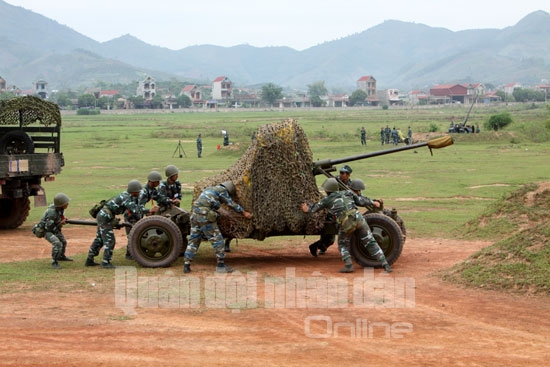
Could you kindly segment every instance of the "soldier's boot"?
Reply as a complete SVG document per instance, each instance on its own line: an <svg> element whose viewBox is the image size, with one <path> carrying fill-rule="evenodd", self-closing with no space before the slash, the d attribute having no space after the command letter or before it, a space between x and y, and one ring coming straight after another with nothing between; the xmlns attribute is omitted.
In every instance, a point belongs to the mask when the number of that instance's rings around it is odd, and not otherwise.
<svg viewBox="0 0 550 367"><path fill-rule="evenodd" d="M186 273L190 273L191 271L190 263L185 263L183 268L183 272Z"/></svg>
<svg viewBox="0 0 550 367"><path fill-rule="evenodd" d="M384 265L383 263L383 265L385 272L390 273L393 271L390 265L388 265L390 264L386 262Z"/></svg>
<svg viewBox="0 0 550 367"><path fill-rule="evenodd" d="M95 262L93 257L92 256L88 256L86 260L85 265L87 267L93 266L97 266L100 265L99 263Z"/></svg>
<svg viewBox="0 0 550 367"><path fill-rule="evenodd" d="M51 265L53 269L61 269L61 267L58 263L57 260L53 260Z"/></svg>
<svg viewBox="0 0 550 367"><path fill-rule="evenodd" d="M73 259L66 256L65 253L66 248L66 244L63 244L62 248L61 255L57 257L57 260L60 261L73 261Z"/></svg>
<svg viewBox="0 0 550 367"><path fill-rule="evenodd" d="M110 261L104 261L101 263L101 267L104 269L112 269L116 268L115 264L114 266Z"/></svg>
<svg viewBox="0 0 550 367"><path fill-rule="evenodd" d="M353 266L352 264L346 264L346 265L338 271L341 273L352 273L354 271Z"/></svg>
<svg viewBox="0 0 550 367"><path fill-rule="evenodd" d="M349 258L344 261L345 265L344 268L340 269L339 272L342 273L351 273L354 271L353 266L353 264L350 258Z"/></svg>
<svg viewBox="0 0 550 367"><path fill-rule="evenodd" d="M226 240L224 244L224 252L231 252L230 244L231 240Z"/></svg>
<svg viewBox="0 0 550 367"><path fill-rule="evenodd" d="M216 272L221 273L231 273L233 272L233 268L230 267L223 262L218 262L216 269Z"/></svg>
<svg viewBox="0 0 550 367"><path fill-rule="evenodd" d="M125 259L129 260L133 260L133 258L129 251L128 246L126 249Z"/></svg>
<svg viewBox="0 0 550 367"><path fill-rule="evenodd" d="M317 250L318 248L317 243L312 243L314 244L309 245L309 250L312 256L317 257Z"/></svg>

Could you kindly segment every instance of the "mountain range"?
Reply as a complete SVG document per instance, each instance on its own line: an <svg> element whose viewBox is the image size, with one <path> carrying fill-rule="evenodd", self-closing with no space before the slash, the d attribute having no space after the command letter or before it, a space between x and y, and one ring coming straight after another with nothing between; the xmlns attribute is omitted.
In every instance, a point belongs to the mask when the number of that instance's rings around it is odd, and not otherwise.
<svg viewBox="0 0 550 367"><path fill-rule="evenodd" d="M209 83L219 75L227 76L236 87L255 86L270 82L286 88L306 90L308 85L322 80L329 90L350 93L355 90L357 79L368 74L376 79L378 89L395 88L403 90L428 89L436 83L482 83L496 86L512 82L532 85L550 79L550 14L544 11L536 11L527 15L516 24L502 29L479 29L454 32L444 28L434 28L421 24L389 20L359 33L325 43L300 51L287 47L255 47L247 45L228 47L200 45L174 50L148 44L130 35L125 35L106 42L98 42L48 18L23 8L10 5L0 0L0 45L0 75L9 84L27 90L39 79L47 80L49 89L77 89L89 86L136 83L149 75L158 81L174 79L196 83Z"/></svg>

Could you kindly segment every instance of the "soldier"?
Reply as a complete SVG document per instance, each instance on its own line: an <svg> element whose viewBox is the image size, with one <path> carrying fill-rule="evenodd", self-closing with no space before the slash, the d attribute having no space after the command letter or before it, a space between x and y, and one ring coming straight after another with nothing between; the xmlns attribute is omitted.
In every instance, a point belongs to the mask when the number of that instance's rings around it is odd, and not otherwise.
<svg viewBox="0 0 550 367"><path fill-rule="evenodd" d="M189 243L185 252L184 269L184 273L191 273L190 265L194 258L199 248L202 239L204 238L210 241L214 250L217 261L216 271L220 273L229 273L234 270L224 263L225 254L224 247L224 239L218 226L217 221L219 214L217 211L224 203L238 213L242 213L246 219L250 219L252 215L231 199L235 194L235 185L230 181L226 181L221 184L211 187L205 189L193 204L191 218L191 232L189 238Z"/></svg>
<svg viewBox="0 0 550 367"><path fill-rule="evenodd" d="M61 267L58 263L58 261L74 261L65 255L65 252L67 243L62 231L62 227L66 222L66 218L64 215L64 210L68 207L70 199L65 193L59 193L55 195L53 204L50 205L45 212L38 225L43 229L44 237L52 246L52 261L51 266L55 269L61 269Z"/></svg>
<svg viewBox="0 0 550 367"><path fill-rule="evenodd" d="M412 143L412 131L410 126L408 127L407 138L407 145L411 145Z"/></svg>
<svg viewBox="0 0 550 367"><path fill-rule="evenodd" d="M144 215L148 215L156 213L159 209L154 203L158 199L158 193L157 188L159 185L162 178L161 174L156 171L151 171L148 175L148 180L147 184L143 187L139 195L138 200L139 204L144 208L143 213ZM134 217L129 211L124 211L124 221L133 225L141 218ZM133 259L127 247L125 258L129 260ZM149 201L153 202L151 209L146 209L145 206ZM125 231L128 238L131 227L125 226Z"/></svg>
<svg viewBox="0 0 550 367"><path fill-rule="evenodd" d="M381 127L380 134L381 141L381 145L383 146L385 142L385 132L383 127Z"/></svg>
<svg viewBox="0 0 550 367"><path fill-rule="evenodd" d="M226 146L230 145L229 144L229 136L227 132L227 130L224 135L223 141L223 145Z"/></svg>
<svg viewBox="0 0 550 367"><path fill-rule="evenodd" d="M339 272L344 273L350 273L354 271L350 252L351 238L355 232L361 241L361 245L365 246L370 255L375 257L380 261L386 272L391 272L392 270L383 253L373 236L367 223L359 211L358 211L353 199L348 196L345 192L339 191L339 186L338 181L334 178L330 178L322 185L327 195L316 204L310 205L302 202L301 209L304 213L315 212L326 207L330 214L334 216L339 226L338 239L338 247L343 261L345 265Z"/></svg>
<svg viewBox="0 0 550 367"><path fill-rule="evenodd" d="M131 217L139 219L144 215L144 207L138 203L140 193L142 189L141 183L137 180L131 180L128 185L126 190L107 202L97 215L97 228L96 237L90 247L87 259L84 266L94 266L101 265L94 261L94 257L98 255L101 247L104 247L103 254L103 260L101 264L102 268L111 269L116 267L111 263L112 256L116 241L113 230L113 226L117 223L116 215L122 214L127 211L129 212Z"/></svg>
<svg viewBox="0 0 550 367"><path fill-rule="evenodd" d="M385 135L385 143L387 146L390 142L390 138L392 130L389 127L389 125L387 125L384 131Z"/></svg>
<svg viewBox="0 0 550 367"><path fill-rule="evenodd" d="M398 145L399 141L399 135L397 130L395 126L391 132L392 141L393 145Z"/></svg>
<svg viewBox="0 0 550 367"><path fill-rule="evenodd" d="M202 143L201 134L199 133L197 138L196 141L197 150L198 158L201 158L202 152Z"/></svg>
<svg viewBox="0 0 550 367"><path fill-rule="evenodd" d="M317 257L317 250L319 250L319 255L324 255L329 247L334 243L335 239L335 235L331 234L321 234L320 239L314 243L309 246L310 253L315 257ZM352 181L350 177L353 170L349 165L345 165L340 168L338 180L344 185L349 187ZM329 214L327 221L333 220L333 216ZM341 189L345 189L345 187L341 187Z"/></svg>
<svg viewBox="0 0 550 367"><path fill-rule="evenodd" d="M170 211L174 207L179 207L181 200L181 184L178 180L179 176L179 170L176 166L172 165L168 165L165 169L165 175L167 179L160 184L158 188L158 197L157 201L160 208L161 215L163 212Z"/></svg>
<svg viewBox="0 0 550 367"><path fill-rule="evenodd" d="M362 127L361 130L360 135L361 133L361 144L366 146L366 131L364 127Z"/></svg>

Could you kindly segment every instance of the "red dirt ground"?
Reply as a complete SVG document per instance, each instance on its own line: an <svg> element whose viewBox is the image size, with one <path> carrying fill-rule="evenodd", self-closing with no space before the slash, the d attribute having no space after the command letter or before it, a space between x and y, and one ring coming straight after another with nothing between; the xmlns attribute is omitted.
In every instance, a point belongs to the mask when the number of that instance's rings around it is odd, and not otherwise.
<svg viewBox="0 0 550 367"><path fill-rule="evenodd" d="M241 279L251 280L256 272L257 287L245 287L257 304L238 308L225 296L221 308L206 304L206 293L213 294L207 279L213 279L213 262L198 261L193 267L192 278L183 275L180 263L168 269L156 269L143 276L137 267L138 276L152 280L155 274L166 276L181 285L186 279L195 279L208 289L194 308L147 305L135 307L135 314L126 314L116 301L114 292L102 292L100 283L71 293L58 290L8 293L0 295L0 365L29 366L258 366L366 366L543 366L550 360L550 303L547 298L529 297L476 289L467 289L443 282L434 274L466 258L490 243L454 241L425 238L408 238L402 256L394 265L394 271L389 277L379 270L374 270L374 279L395 285L395 290L406 288L410 298L405 298L398 292L393 292L397 303L392 307L360 307L351 294L337 297L338 304L327 306L317 284L338 279L350 290L373 274L369 271L343 274L336 272L342 265L334 245L324 257L313 258L306 247L312 238L292 238L301 244L271 250L237 247L228 257L228 263L241 273ZM29 236L27 230L1 231L0 260L6 262L35 258L49 259L50 248L44 241ZM289 282L286 297L272 297L268 283L280 288L286 283L265 281L270 277L284 278L289 272L306 279L307 298L295 297ZM93 227L79 228L67 226L64 232L69 241L68 255L85 253L95 233ZM266 304L272 298L287 306L274 309ZM113 270L89 269L91 280L94 273ZM379 290L373 300L377 305L381 298ZM401 299L408 307L397 307Z"/></svg>

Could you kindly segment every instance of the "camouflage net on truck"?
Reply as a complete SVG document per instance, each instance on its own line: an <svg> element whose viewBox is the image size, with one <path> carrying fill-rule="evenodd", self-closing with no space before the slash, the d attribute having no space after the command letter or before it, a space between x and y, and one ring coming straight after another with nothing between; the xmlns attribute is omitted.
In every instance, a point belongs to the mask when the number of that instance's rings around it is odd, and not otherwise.
<svg viewBox="0 0 550 367"><path fill-rule="evenodd" d="M60 126L61 124L61 115L58 106L53 103L45 101L37 97L31 96L23 96L25 97L16 98L9 100L0 101L0 125L19 125L26 126L35 122L39 122L45 126L51 126L49 125Z"/></svg>
<svg viewBox="0 0 550 367"><path fill-rule="evenodd" d="M300 209L301 202L314 203L322 197L316 184L315 177L312 172L312 155L306 135L295 119L289 119L281 122L263 126L258 129L256 137L241 158L231 167L222 173L199 181L194 186L194 201L206 187L214 186L225 181L232 181L236 188L236 194L233 199L254 215L249 221L229 208L222 208L218 211L222 214L218 222L224 237L239 238L253 238L263 240L267 235L282 234L316 234L322 229L326 212L305 215Z"/></svg>

